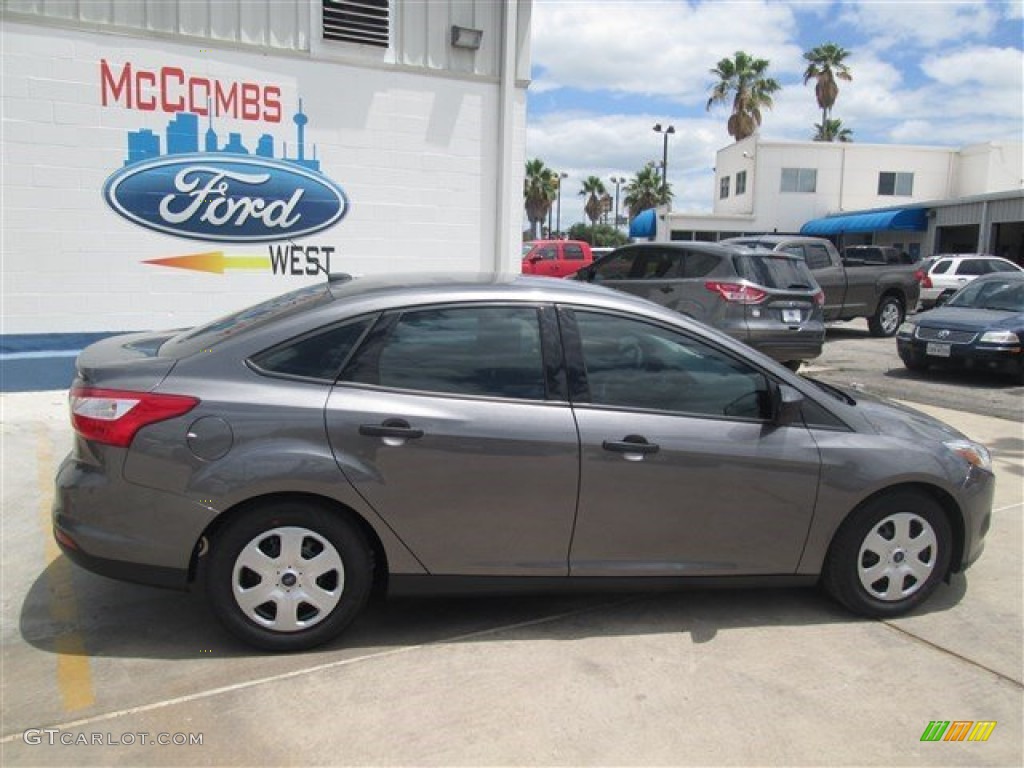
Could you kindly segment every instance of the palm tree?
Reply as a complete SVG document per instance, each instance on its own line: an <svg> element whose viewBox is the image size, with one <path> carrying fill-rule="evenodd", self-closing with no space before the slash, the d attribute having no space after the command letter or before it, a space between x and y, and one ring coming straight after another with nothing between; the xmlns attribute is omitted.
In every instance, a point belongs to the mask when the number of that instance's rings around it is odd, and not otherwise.
<svg viewBox="0 0 1024 768"><path fill-rule="evenodd" d="M550 210L557 193L559 179L555 172L546 167L541 159L537 158L526 162L524 185L524 197L526 213L530 224L530 238L535 240L539 237L538 224L543 223Z"/></svg>
<svg viewBox="0 0 1024 768"><path fill-rule="evenodd" d="M843 127L841 119L833 119L829 118L822 124L815 124L814 126L816 133L812 140L822 142L831 142L836 141L845 143L853 141L852 136L852 130Z"/></svg>
<svg viewBox="0 0 1024 768"><path fill-rule="evenodd" d="M624 203L631 219L644 210L669 203L673 196L670 184L663 182L654 162L648 162L625 187Z"/></svg>
<svg viewBox="0 0 1024 768"><path fill-rule="evenodd" d="M822 111L822 125L826 125L839 92L836 78L851 82L852 76L843 60L850 55L849 51L833 43L829 42L804 53L804 57L808 64L804 74L804 85L812 79L816 81L815 91L817 102Z"/></svg>
<svg viewBox="0 0 1024 768"><path fill-rule="evenodd" d="M725 103L732 94L732 113L727 123L728 132L738 142L756 132L762 121L761 109L770 109L773 105L772 95L781 89L779 82L764 75L770 63L767 59L757 59L742 51L737 51L732 59L724 58L709 72L720 79L711 88L711 96L707 103L706 109L717 103Z"/></svg>
<svg viewBox="0 0 1024 768"><path fill-rule="evenodd" d="M592 225L596 225L602 213L601 197L607 195L607 191L601 179L596 176L590 176L584 180L579 195L588 197L584 207L584 212L591 221Z"/></svg>

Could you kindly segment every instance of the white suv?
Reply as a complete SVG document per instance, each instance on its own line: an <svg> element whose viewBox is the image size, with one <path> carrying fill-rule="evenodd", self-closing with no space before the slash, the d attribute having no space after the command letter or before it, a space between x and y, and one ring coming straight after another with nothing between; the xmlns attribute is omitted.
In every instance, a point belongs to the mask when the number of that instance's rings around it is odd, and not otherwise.
<svg viewBox="0 0 1024 768"><path fill-rule="evenodd" d="M927 261L922 267L920 302L922 309L927 309L949 298L962 287L978 276L998 272L1013 272L1024 271L1020 266L1006 259L986 254L938 254Z"/></svg>

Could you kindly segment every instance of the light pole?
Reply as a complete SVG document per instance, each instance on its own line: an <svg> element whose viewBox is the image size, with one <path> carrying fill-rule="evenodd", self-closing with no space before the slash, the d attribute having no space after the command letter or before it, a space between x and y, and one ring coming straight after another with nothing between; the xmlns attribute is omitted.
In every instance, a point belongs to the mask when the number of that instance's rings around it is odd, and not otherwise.
<svg viewBox="0 0 1024 768"><path fill-rule="evenodd" d="M609 179L615 186L614 225L617 230L619 226L619 195L620 185L626 183L626 177L614 177L614 176Z"/></svg>
<svg viewBox="0 0 1024 768"><path fill-rule="evenodd" d="M561 227L560 224L560 205L562 181L568 177L568 174L564 172L559 172L557 177L558 181L557 202L557 210L556 231L558 234L558 238L560 238Z"/></svg>
<svg viewBox="0 0 1024 768"><path fill-rule="evenodd" d="M669 135L675 133L674 126L668 125L664 127L659 123L653 126L654 131L663 135L663 149L662 172L662 186L664 187L667 183L667 152Z"/></svg>

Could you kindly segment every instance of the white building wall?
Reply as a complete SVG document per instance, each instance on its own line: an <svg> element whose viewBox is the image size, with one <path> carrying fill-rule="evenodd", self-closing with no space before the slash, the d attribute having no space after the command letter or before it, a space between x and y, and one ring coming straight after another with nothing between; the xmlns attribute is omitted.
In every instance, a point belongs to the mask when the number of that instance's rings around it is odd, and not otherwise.
<svg viewBox="0 0 1024 768"><path fill-rule="evenodd" d="M4 334L121 331L190 325L322 277L315 264L353 273L518 270L518 242L499 253L499 196L520 201L525 150L525 82L513 80L504 132L498 71L503 18L499 4L484 2L398 3L404 24L393 54L410 63L388 64L374 51L363 61L359 45L319 60L299 50L319 28L302 19L320 4L277 2L144 3L119 1L108 3L9 2L8 9L66 12L74 23L34 22L23 15L5 14L3 29L2 105ZM119 215L104 196L104 184L126 166L130 134L150 131L166 155L168 124L178 117L193 81L256 88L248 115L241 96L212 120L220 159L232 133L251 155L266 135L276 158L296 159L299 99L306 119L304 157L320 162L319 172L348 198L343 218L319 232L251 243L191 239L155 230ZM449 50L449 24L484 25L484 44L478 52ZM183 29L230 42L205 44L166 33ZM100 28L112 20L121 26L143 25L147 32L108 34ZM200 115L198 145L203 152L210 117ZM438 17L418 31L415 15L425 10ZM237 26L218 23L228 5L233 5ZM515 39L517 71L529 47ZM295 25L275 26L287 6ZM128 104L128 81L144 73ZM502 168L501 152L515 159L510 170ZM160 89L161 74L170 71L170 89ZM477 55L487 73L473 72ZM193 199L179 190L176 204Z"/></svg>

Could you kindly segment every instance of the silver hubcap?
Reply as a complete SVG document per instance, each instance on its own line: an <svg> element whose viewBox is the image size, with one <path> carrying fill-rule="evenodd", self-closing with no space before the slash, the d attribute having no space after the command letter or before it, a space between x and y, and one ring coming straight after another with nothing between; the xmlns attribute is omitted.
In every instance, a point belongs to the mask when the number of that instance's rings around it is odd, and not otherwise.
<svg viewBox="0 0 1024 768"><path fill-rule="evenodd" d="M329 616L341 599L344 586L344 567L337 549L319 533L300 527L280 527L261 533L245 546L235 561L232 578L232 591L236 602L248 619L261 626L281 632L295 632L309 628Z"/></svg>
<svg viewBox="0 0 1024 768"><path fill-rule="evenodd" d="M882 327L888 334L897 329L900 323L900 309L896 304L891 303L883 307L880 319Z"/></svg>
<svg viewBox="0 0 1024 768"><path fill-rule="evenodd" d="M936 535L931 525L923 518L912 513L897 513L884 518L868 534L861 545L858 561L858 574L861 584L868 593L879 600L894 601L905 599L921 589L935 569L938 555Z"/></svg>

